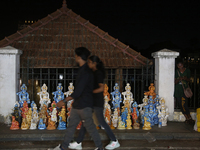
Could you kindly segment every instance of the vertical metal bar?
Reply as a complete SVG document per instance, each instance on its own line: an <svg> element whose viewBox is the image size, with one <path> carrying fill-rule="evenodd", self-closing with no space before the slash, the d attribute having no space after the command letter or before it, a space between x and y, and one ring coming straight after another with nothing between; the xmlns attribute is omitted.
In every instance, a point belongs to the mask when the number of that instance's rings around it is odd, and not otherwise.
<svg viewBox="0 0 200 150"><path fill-rule="evenodd" d="M112 72L113 70L111 68L111 90L113 85L112 84L113 79L112 78Z"/></svg>
<svg viewBox="0 0 200 150"><path fill-rule="evenodd" d="M134 66L134 101L135 99L136 95L135 97L136 91L136 70ZM135 63L135 60L134 61Z"/></svg>
<svg viewBox="0 0 200 150"><path fill-rule="evenodd" d="M126 68L126 85L128 82L128 68Z"/></svg>
<svg viewBox="0 0 200 150"><path fill-rule="evenodd" d="M153 69L153 64L151 67L151 83L155 83L154 82Z"/></svg>
<svg viewBox="0 0 200 150"><path fill-rule="evenodd" d="M71 73L72 77L72 81L74 84L74 77L73 79L74 73L74 69L72 67L72 75Z"/></svg>
<svg viewBox="0 0 200 150"><path fill-rule="evenodd" d="M63 76L64 83L63 87L64 85L64 93L66 90L66 86L67 88L66 81L66 68L64 68L64 78Z"/></svg>
<svg viewBox="0 0 200 150"><path fill-rule="evenodd" d="M24 74L24 67L22 63L22 74L21 79L22 85L24 81L23 82ZM21 86L21 85L20 84L20 86Z"/></svg>
<svg viewBox="0 0 200 150"><path fill-rule="evenodd" d="M50 85L51 87L50 82L50 68L48 68L48 91L50 91Z"/></svg>
<svg viewBox="0 0 200 150"><path fill-rule="evenodd" d="M58 68L56 68L56 88L58 84Z"/></svg>
<svg viewBox="0 0 200 150"><path fill-rule="evenodd" d="M40 87L42 87L42 68L40 68Z"/></svg>
<svg viewBox="0 0 200 150"><path fill-rule="evenodd" d="M193 96L194 94L193 98L194 110L196 107L196 91L197 87L196 89L197 85L196 84L197 82L196 69L195 67L194 74L194 92Z"/></svg>
<svg viewBox="0 0 200 150"><path fill-rule="evenodd" d="M144 92L144 81L143 83L144 79L144 66L142 64L142 68L141 81L141 98L143 98Z"/></svg>
<svg viewBox="0 0 200 150"><path fill-rule="evenodd" d="M26 82L28 86L29 84L28 82L29 78L29 57L27 57L27 81Z"/></svg>
<svg viewBox="0 0 200 150"><path fill-rule="evenodd" d="M34 71L32 67L32 100L34 100Z"/></svg>
<svg viewBox="0 0 200 150"><path fill-rule="evenodd" d="M119 73L118 71L119 75L119 82L118 80L119 84L119 91L121 86L120 77L120 71L121 69L119 67ZM115 76L115 78L116 78L116 77Z"/></svg>
<svg viewBox="0 0 200 150"><path fill-rule="evenodd" d="M137 90L137 104L139 99L140 99L139 88L140 90L139 85L140 87L139 80L139 75L135 74L138 76L136 76L137 80L137 87L138 85Z"/></svg>
<svg viewBox="0 0 200 150"><path fill-rule="evenodd" d="M146 86L148 86L149 85L148 80L148 61L147 59L146 72Z"/></svg>

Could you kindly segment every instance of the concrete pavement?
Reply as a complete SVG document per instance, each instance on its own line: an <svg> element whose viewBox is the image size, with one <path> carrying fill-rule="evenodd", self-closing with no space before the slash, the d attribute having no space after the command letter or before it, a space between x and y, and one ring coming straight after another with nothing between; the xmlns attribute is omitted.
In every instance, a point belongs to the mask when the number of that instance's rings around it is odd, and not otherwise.
<svg viewBox="0 0 200 150"><path fill-rule="evenodd" d="M153 150L164 149L200 149L200 132L193 131L193 125L186 124L182 122L168 122L168 124L166 127L158 128L157 126L153 126L151 130L146 131L141 128L137 130L136 129L126 130L121 130L115 129L113 131L119 141L120 141L121 147L117 149L149 149ZM33 130L10 130L8 125L0 124L0 145L1 145L0 149L9 150L13 149L14 150L21 149L36 150L43 150L49 148L54 147L63 140L65 130L37 130L39 129ZM94 149L95 147L93 142L88 134L86 134L83 144L83 149L87 150ZM109 140L104 130L100 129L99 132L104 145L104 146L108 144ZM151 141L147 135L148 131L155 141ZM78 133L78 130L75 134L75 137Z"/></svg>
<svg viewBox="0 0 200 150"><path fill-rule="evenodd" d="M200 140L200 132L197 132L193 130L193 125L186 124L182 122L168 122L168 125L159 129L157 126L153 126L151 130L142 130L142 128L138 129L139 130L134 129L128 130L129 129L123 130L119 130L117 129L113 130L114 133L119 140L127 140L131 139L138 140L146 140L145 133L150 132L150 134L158 140L171 140L175 139L180 140ZM35 141L62 140L64 136L65 132L65 130L37 130L39 129L33 130L20 130L22 129L16 130L10 130L8 125L2 124L1 122L0 127L0 141L20 141L18 140L25 141ZM104 130L100 129L99 132L102 140L109 140ZM87 134L86 133L85 140L89 140L91 139L89 135ZM75 134L75 137L77 133L78 135L78 130Z"/></svg>

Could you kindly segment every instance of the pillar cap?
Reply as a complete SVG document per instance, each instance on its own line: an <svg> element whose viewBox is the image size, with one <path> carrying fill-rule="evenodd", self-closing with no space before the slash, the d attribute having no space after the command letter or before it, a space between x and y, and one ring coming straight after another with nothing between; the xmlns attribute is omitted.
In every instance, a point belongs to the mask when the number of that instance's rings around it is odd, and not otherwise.
<svg viewBox="0 0 200 150"><path fill-rule="evenodd" d="M0 48L0 54L7 55L21 55L22 54L22 50L19 50L11 46L8 46Z"/></svg>
<svg viewBox="0 0 200 150"><path fill-rule="evenodd" d="M159 51L155 52L150 55L153 55L151 56L155 58L159 57L164 58L165 57L170 58L170 57L174 58L178 58L176 57L179 56L179 52L174 51L164 48L166 49L163 49Z"/></svg>

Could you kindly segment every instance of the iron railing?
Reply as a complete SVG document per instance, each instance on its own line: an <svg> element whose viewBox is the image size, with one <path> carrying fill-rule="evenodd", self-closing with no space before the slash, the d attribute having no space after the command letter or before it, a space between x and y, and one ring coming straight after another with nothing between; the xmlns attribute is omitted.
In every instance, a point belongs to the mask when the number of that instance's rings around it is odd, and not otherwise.
<svg viewBox="0 0 200 150"><path fill-rule="evenodd" d="M23 68L23 66L20 70L20 80L21 85L22 83L26 84L29 95L31 101L33 100L38 106L39 104L39 95L36 94L41 91L41 87L44 83L48 86L48 91L51 101L53 101L53 97L52 92L56 91L58 83L62 83L63 89L62 91L64 92L68 91L68 87L70 82L73 82L75 86L75 81L78 70L77 68ZM138 103L142 103L142 100L144 96L144 92L149 90L148 89L149 85L154 82L154 69L153 65L151 66L144 66L140 69L131 69L127 68L113 69L106 69L106 75L105 82L108 86L109 88L108 92L110 93L114 90L113 88L116 82L117 83L119 84L120 90L121 93L125 91L125 87L127 83L129 83L131 87L131 92L133 93L133 97L137 102ZM20 91L20 86L19 89Z"/></svg>

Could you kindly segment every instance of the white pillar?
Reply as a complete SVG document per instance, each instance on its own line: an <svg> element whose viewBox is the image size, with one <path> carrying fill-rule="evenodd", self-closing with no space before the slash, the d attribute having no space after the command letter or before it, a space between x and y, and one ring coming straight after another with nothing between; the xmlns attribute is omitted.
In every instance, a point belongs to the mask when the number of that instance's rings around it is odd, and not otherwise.
<svg viewBox="0 0 200 150"><path fill-rule="evenodd" d="M20 76L20 56L22 53L22 51L14 48L10 46L5 46L7 47L0 48L0 122L5 122L5 118L11 114L14 107L14 105L17 99L17 95L16 94L18 91Z"/></svg>
<svg viewBox="0 0 200 150"><path fill-rule="evenodd" d="M155 82L156 94L157 92L159 96L164 98L166 103L165 103L169 110L169 116L168 118L170 121L173 120L174 106L174 98L173 93L174 95L174 90L175 64L175 59L178 55L179 57L179 52L172 51L167 49L162 49L162 50L152 53L152 55L155 59Z"/></svg>

